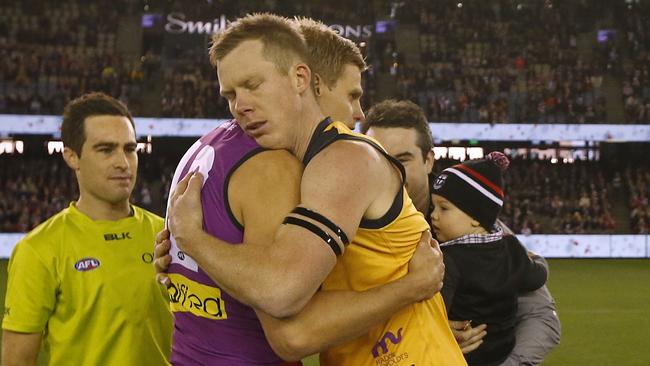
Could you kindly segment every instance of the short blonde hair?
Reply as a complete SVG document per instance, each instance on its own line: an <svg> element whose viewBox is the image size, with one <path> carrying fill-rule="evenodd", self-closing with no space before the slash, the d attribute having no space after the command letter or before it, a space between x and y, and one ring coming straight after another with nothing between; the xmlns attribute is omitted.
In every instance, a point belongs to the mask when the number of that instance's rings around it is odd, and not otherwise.
<svg viewBox="0 0 650 366"><path fill-rule="evenodd" d="M309 58L308 63L314 73L319 74L328 87L333 87L341 76L345 65L351 64L359 67L360 71L365 71L367 66L359 49L354 42L341 36L321 22L308 18L301 17L295 20L305 40L309 53Z"/></svg>
<svg viewBox="0 0 650 366"><path fill-rule="evenodd" d="M265 57L276 65L281 72L287 73L289 69L296 61L308 63L309 55L304 38L293 21L287 18L268 13L258 13L245 16L232 23L227 29L214 35L212 39L212 44L209 51L210 61L214 66L244 41L253 40L259 40L264 44L263 52Z"/></svg>

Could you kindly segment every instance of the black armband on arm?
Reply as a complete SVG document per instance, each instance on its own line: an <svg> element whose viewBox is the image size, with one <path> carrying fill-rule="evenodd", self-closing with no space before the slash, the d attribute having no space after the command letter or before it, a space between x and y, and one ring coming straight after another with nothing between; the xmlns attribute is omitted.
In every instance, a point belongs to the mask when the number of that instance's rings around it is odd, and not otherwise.
<svg viewBox="0 0 650 366"><path fill-rule="evenodd" d="M297 207L284 219L283 224L289 224L299 226L308 230L322 239L333 251L336 256L341 255L344 249L349 243L349 239L343 230L324 216L318 213L302 207ZM312 222L315 222L321 225L331 231L332 235L323 228ZM313 221L308 221L308 219Z"/></svg>

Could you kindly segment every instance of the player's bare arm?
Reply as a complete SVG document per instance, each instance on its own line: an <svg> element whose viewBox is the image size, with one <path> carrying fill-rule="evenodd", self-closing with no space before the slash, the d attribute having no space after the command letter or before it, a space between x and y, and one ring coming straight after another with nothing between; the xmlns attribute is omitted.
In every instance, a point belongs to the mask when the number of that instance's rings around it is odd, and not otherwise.
<svg viewBox="0 0 650 366"><path fill-rule="evenodd" d="M440 290L444 269L441 254L436 242L433 249L430 245L430 235L426 232L410 264L408 275L390 284L363 292L345 291L319 291L298 315L285 319L276 319L263 313L258 313L270 343L278 355L288 360L300 358L344 341L355 338L405 306L431 297ZM267 244L287 214L299 200L298 187L300 167L285 166L286 173L278 174L279 169L274 169L277 159L268 158L287 153L277 151L262 153L249 160L233 174L228 195L233 214L245 227L244 241L254 246ZM158 272L165 270L169 263L167 232L163 231L157 236L156 258ZM252 176L262 176L268 184L263 185L255 184ZM202 267L209 275L212 271L208 268ZM206 255L218 256L217 251ZM291 170L297 170L297 174L291 174Z"/></svg>
<svg viewBox="0 0 650 366"><path fill-rule="evenodd" d="M277 317L293 316L307 303L336 263L335 251L320 236L300 226L294 225L282 225L271 242L260 249L260 245L231 245L210 236L202 230L202 215L199 209L201 180L200 175L195 174L180 181L170 201L169 226L179 248L195 259L201 267L214 269L209 275L229 293L240 295L242 301ZM370 214L370 218L379 217L387 211L401 183L396 170L371 147L362 143L342 141L333 144L315 158L304 171L301 187L301 206L317 212L338 225L348 238L353 237L364 214ZM390 192L386 192L386 185L376 185L378 181L395 183ZM328 230L325 225L313 223L323 230ZM219 256L208 256L211 251L216 251Z"/></svg>
<svg viewBox="0 0 650 366"><path fill-rule="evenodd" d="M356 338L364 334L372 327L383 322L399 310L415 302L429 299L437 293L442 285L441 281L444 276L444 265L442 265L442 254L436 242L431 240L429 232L425 232L409 265L409 273L400 279L382 286L361 292L351 291L319 291L315 295L300 313L292 317L280 319L258 312L263 327L268 341L278 355L288 361L299 360L309 355L320 352L334 346Z"/></svg>

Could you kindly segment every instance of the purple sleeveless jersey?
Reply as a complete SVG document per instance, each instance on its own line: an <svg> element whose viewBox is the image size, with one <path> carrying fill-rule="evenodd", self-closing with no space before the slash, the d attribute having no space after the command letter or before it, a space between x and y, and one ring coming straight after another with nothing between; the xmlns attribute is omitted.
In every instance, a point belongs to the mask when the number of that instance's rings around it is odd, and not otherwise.
<svg viewBox="0 0 650 366"><path fill-rule="evenodd" d="M173 344L171 362L175 365L217 365L221 366L242 365L279 365L282 361L272 350L265 337L259 321L252 309L236 300L223 291L199 268L193 259L179 251L172 236L172 261L169 272L173 285L170 289L171 307L174 317ZM179 180L190 171L198 170L205 176L201 195L203 208L204 229L213 236L231 243L242 243L244 230L232 215L227 203L227 186L230 176L241 163L262 150L233 120L223 124L197 141L185 154L177 167L172 183L172 192Z"/></svg>

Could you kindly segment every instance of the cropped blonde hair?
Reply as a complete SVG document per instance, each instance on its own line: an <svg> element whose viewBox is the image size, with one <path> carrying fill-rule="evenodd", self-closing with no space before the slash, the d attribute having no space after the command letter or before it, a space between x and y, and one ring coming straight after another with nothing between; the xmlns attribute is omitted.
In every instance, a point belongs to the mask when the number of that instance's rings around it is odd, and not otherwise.
<svg viewBox="0 0 650 366"><path fill-rule="evenodd" d="M293 21L287 18L267 13L250 14L237 20L224 31L217 33L213 36L209 54L212 65L216 67L217 63L225 57L244 41L253 40L259 40L264 44L263 53L265 57L276 65L281 72L286 73L295 62L309 62L309 55L304 38Z"/></svg>
<svg viewBox="0 0 650 366"><path fill-rule="evenodd" d="M341 36L321 22L308 18L303 17L294 19L305 40L309 55L308 63L313 72L319 75L328 87L334 87L337 81L342 75L344 66L350 64L357 66L361 71L365 71L367 66L359 49L354 42Z"/></svg>

